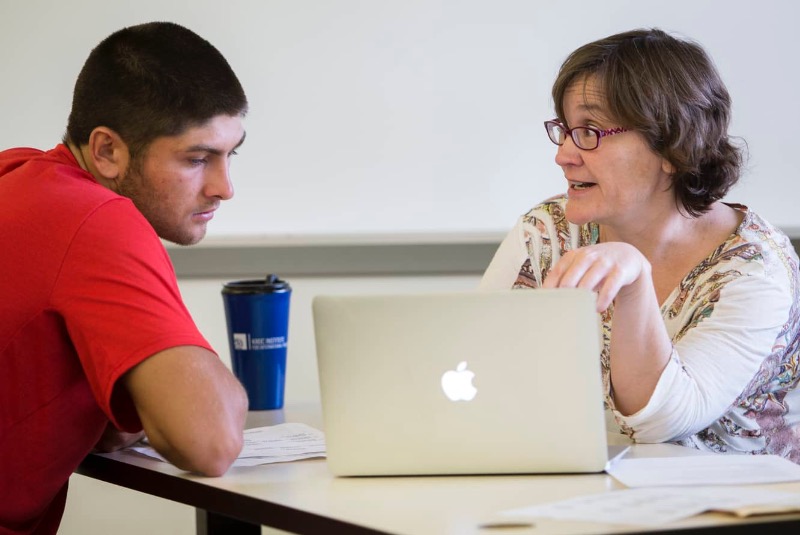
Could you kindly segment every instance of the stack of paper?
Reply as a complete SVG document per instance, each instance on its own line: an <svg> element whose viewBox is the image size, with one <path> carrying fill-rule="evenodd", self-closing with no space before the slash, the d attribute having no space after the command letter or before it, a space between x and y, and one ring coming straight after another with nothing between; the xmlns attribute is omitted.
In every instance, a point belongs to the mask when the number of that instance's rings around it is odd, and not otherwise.
<svg viewBox="0 0 800 535"><path fill-rule="evenodd" d="M610 464L605 471L628 487L724 485L761 484L800 481L800 466L785 458L775 455L754 455L715 454L671 457L624 458Z"/></svg>
<svg viewBox="0 0 800 535"><path fill-rule="evenodd" d="M232 466L249 466L298 460L317 457L325 457L326 452L323 432L304 424L298 423L285 423L277 425L250 429L244 431L244 445L241 453ZM168 462L150 446L140 443L127 449L164 461Z"/></svg>
<svg viewBox="0 0 800 535"><path fill-rule="evenodd" d="M769 490L748 485L800 481L800 466L782 457L774 455L735 455L716 454L667 457L648 457L621 459L609 465L606 471L630 489L581 496L568 500L504 511L499 514L500 518L511 520L532 517L543 517L594 522L660 525L710 511L724 512L742 517L761 514L800 512L800 493ZM635 446L644 452L644 447Z"/></svg>
<svg viewBox="0 0 800 535"><path fill-rule="evenodd" d="M620 490L577 497L573 499L501 512L500 517L517 519L521 518L538 517L616 524L661 525L706 512L713 511L729 513L739 516L800 511L800 494L759 489L754 487L655 487Z"/></svg>

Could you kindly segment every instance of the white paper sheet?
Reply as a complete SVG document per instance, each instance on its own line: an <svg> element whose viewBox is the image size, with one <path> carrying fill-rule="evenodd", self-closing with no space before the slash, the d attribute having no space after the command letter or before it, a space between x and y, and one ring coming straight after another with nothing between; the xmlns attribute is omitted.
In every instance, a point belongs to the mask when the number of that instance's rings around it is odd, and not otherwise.
<svg viewBox="0 0 800 535"><path fill-rule="evenodd" d="M567 500L499 512L499 518L508 519L538 517L616 524L661 525L709 511L720 511L744 516L766 512L800 511L800 494L759 489L754 487L715 486L711 487L700 487L642 488L621 490L582 496Z"/></svg>
<svg viewBox="0 0 800 535"><path fill-rule="evenodd" d="M627 487L735 485L760 484L796 481L800 481L800 466L782 457L774 455L742 455L717 454L713 455L647 458L623 458L607 467L607 472Z"/></svg>
<svg viewBox="0 0 800 535"><path fill-rule="evenodd" d="M317 457L326 457L324 435L321 431L302 423L284 423L276 425L249 429L244 431L244 445L242 451L231 466L238 467L292 461ZM138 444L127 449L167 462L169 462L150 446Z"/></svg>

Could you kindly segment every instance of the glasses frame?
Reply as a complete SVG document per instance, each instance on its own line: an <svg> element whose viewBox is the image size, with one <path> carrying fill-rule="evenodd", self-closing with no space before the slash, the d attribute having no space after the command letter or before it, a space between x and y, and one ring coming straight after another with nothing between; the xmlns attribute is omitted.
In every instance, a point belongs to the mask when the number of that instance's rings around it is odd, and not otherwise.
<svg viewBox="0 0 800 535"><path fill-rule="evenodd" d="M577 126L571 129L566 127L565 125L556 119L543 122L550 141L559 146L563 146L564 142L558 143L551 135L551 130L550 126L556 126L562 129L566 135L572 138L573 142L577 148L588 151L598 149L601 138L629 131L630 129L623 127L617 127L604 130L588 126ZM593 132L597 143L594 147L583 147L576 133L585 130Z"/></svg>

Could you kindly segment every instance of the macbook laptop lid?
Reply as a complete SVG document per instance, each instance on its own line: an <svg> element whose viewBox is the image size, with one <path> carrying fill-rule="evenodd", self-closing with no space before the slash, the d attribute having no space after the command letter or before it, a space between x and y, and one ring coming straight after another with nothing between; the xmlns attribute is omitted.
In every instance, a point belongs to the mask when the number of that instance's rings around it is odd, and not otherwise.
<svg viewBox="0 0 800 535"><path fill-rule="evenodd" d="M580 289L535 290L526 291L472 292L406 295L318 296L312 302L328 466L335 475L399 475L602 472L608 459L600 367L600 322L593 292Z"/></svg>

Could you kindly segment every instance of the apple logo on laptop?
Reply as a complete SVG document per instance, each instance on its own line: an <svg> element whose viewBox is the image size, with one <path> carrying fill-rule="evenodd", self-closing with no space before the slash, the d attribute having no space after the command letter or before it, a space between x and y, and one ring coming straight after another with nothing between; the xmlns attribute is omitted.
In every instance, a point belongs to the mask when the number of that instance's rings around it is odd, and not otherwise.
<svg viewBox="0 0 800 535"><path fill-rule="evenodd" d="M466 361L461 361L455 370L449 370L442 375L441 382L442 389L447 397L453 401L471 401L475 396L478 390L471 384L475 374L471 371L467 370L467 365Z"/></svg>

